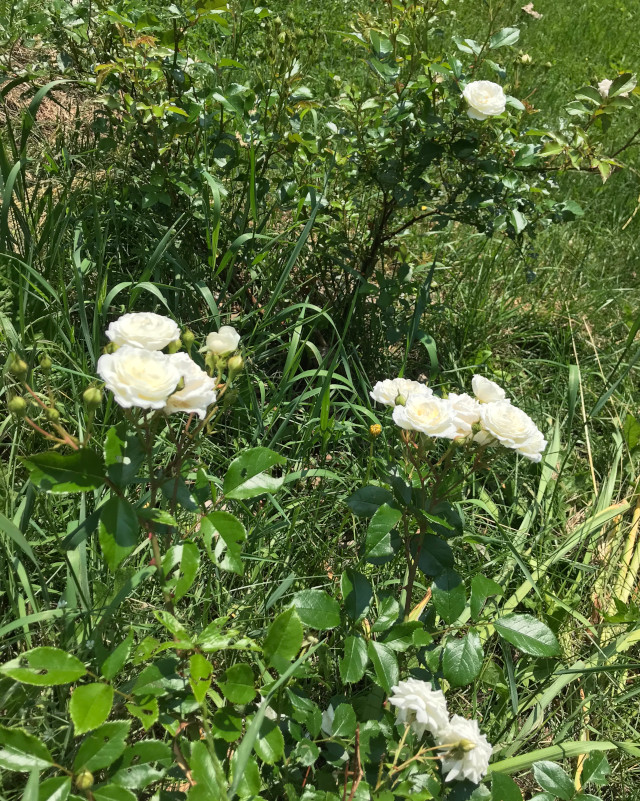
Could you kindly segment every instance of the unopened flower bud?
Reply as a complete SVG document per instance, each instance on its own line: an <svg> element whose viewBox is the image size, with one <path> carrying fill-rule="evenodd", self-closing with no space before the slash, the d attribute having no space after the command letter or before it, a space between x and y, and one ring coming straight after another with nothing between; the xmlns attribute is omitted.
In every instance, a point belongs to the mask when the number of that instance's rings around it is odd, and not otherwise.
<svg viewBox="0 0 640 801"><path fill-rule="evenodd" d="M528 54L524 53L520 58L521 63L524 64L531 64L532 62L532 57Z"/></svg>
<svg viewBox="0 0 640 801"><path fill-rule="evenodd" d="M230 374L234 374L240 372L244 367L244 362L243 357L237 354L229 358L228 363L228 370Z"/></svg>
<svg viewBox="0 0 640 801"><path fill-rule="evenodd" d="M168 352L171 354L176 353L182 348L182 342L180 338L169 343L168 348Z"/></svg>
<svg viewBox="0 0 640 801"><path fill-rule="evenodd" d="M94 782L94 777L92 773L87 770L82 770L75 778L75 785L78 789L83 790L88 790L93 786Z"/></svg>
<svg viewBox="0 0 640 801"><path fill-rule="evenodd" d="M395 401L395 405L404 406L405 406L407 401L406 397L400 394L399 393L396 397Z"/></svg>
<svg viewBox="0 0 640 801"><path fill-rule="evenodd" d="M27 402L23 397L19 396L15 396L8 401L8 407L10 412L16 416L20 418L24 417L26 415L28 406Z"/></svg>
<svg viewBox="0 0 640 801"><path fill-rule="evenodd" d="M17 379L22 380L26 378L28 371L28 366L26 362L15 355L10 366L10 371Z"/></svg>
<svg viewBox="0 0 640 801"><path fill-rule="evenodd" d="M96 387L89 387L84 392L82 397L85 405L89 410L94 410L101 405L103 397L101 390Z"/></svg>
<svg viewBox="0 0 640 801"><path fill-rule="evenodd" d="M379 424L372 424L370 427L369 431L371 436L375 438L379 436L382 432L382 426Z"/></svg>
<svg viewBox="0 0 640 801"><path fill-rule="evenodd" d="M48 407L45 413L47 418L50 422L55 423L59 422L61 416L59 411L53 407Z"/></svg>
<svg viewBox="0 0 640 801"><path fill-rule="evenodd" d="M190 329L186 329L183 333L181 338L184 346L189 353L195 341L195 336Z"/></svg>
<svg viewBox="0 0 640 801"><path fill-rule="evenodd" d="M46 375L51 371L52 365L52 361L47 354L43 354L41 357L39 362L40 368Z"/></svg>
<svg viewBox="0 0 640 801"><path fill-rule="evenodd" d="M211 352L207 352L205 359L205 365L211 374L216 368L218 361L218 356Z"/></svg>

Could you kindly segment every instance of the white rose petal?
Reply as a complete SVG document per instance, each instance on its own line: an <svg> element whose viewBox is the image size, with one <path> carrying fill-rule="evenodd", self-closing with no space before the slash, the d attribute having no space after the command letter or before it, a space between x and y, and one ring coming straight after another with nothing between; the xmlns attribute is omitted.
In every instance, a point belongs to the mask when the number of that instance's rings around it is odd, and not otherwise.
<svg viewBox="0 0 640 801"><path fill-rule="evenodd" d="M433 391L427 386L419 382L397 377L396 379L387 379L377 382L370 393L371 398L375 401L388 406L395 406L397 397L401 396L406 400L410 394L421 394L427 396L432 395Z"/></svg>
<svg viewBox="0 0 640 801"><path fill-rule="evenodd" d="M485 735L481 734L477 720L468 720L458 715L453 715L448 725L439 730L437 736L437 745L442 746L442 770L445 775L445 781L461 780L468 779L477 785L486 774L492 752L492 747Z"/></svg>
<svg viewBox="0 0 640 801"><path fill-rule="evenodd" d="M460 437L466 437L470 435L472 431L472 426L480 420L480 405L477 400L465 393L461 394L449 393L447 400L450 404L453 410L455 422Z"/></svg>
<svg viewBox="0 0 640 801"><path fill-rule="evenodd" d="M177 324L169 318L161 315L149 312L128 313L121 316L118 320L111 322L106 331L107 337L115 344L119 346L125 345L150 350L161 350L171 342L180 338L180 330Z"/></svg>
<svg viewBox="0 0 640 801"><path fill-rule="evenodd" d="M171 395L164 407L165 414L180 413L197 414L200 419L205 419L207 412L207 408L215 403L217 395L215 390L216 382L185 353L178 353L168 356L172 364L179 371L184 383L183 388Z"/></svg>
<svg viewBox="0 0 640 801"><path fill-rule="evenodd" d="M390 703L396 706L396 722L405 725L409 724L418 737L422 737L427 730L436 736L440 730L448 725L449 719L446 701L442 691L433 689L431 683L412 678L401 682L392 688L393 695L389 699Z"/></svg>
<svg viewBox="0 0 640 801"><path fill-rule="evenodd" d="M209 351L217 355L224 355L237 349L240 341L240 336L236 330L230 326L222 326L217 333L213 332L207 336L206 347Z"/></svg>
<svg viewBox="0 0 640 801"><path fill-rule="evenodd" d="M501 86L493 82L484 80L471 82L467 85L463 91L463 95L469 106L467 112L468 116L473 119L484 120L492 116L500 115L505 111L506 105L506 96Z"/></svg>
<svg viewBox="0 0 640 801"><path fill-rule="evenodd" d="M504 389L494 382L479 375L474 375L472 379L472 388L475 396L480 403L487 403L504 400L506 399L506 394Z"/></svg>
<svg viewBox="0 0 640 801"><path fill-rule="evenodd" d="M451 404L435 395L414 394L409 396L404 406L396 406L393 411L394 422L400 427L406 430L421 432L429 436L453 439L458 436L458 429L455 422L454 412Z"/></svg>
<svg viewBox="0 0 640 801"><path fill-rule="evenodd" d="M180 371L173 365L169 356L157 350L145 350L129 345L122 345L115 353L102 355L97 364L97 372L105 383L107 389L113 392L116 402L124 408L160 409L164 407L168 398L174 391L181 378Z"/></svg>
<svg viewBox="0 0 640 801"><path fill-rule="evenodd" d="M514 406L509 401L504 400L481 405L481 422L484 430L494 437L505 447L515 450L533 462L540 462L547 443L542 434L533 421L526 413Z"/></svg>

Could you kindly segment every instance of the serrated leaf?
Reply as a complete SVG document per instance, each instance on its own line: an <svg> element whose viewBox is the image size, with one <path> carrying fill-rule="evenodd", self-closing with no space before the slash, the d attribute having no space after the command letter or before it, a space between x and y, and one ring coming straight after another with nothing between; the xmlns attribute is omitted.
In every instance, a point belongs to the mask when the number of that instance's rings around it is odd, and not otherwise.
<svg viewBox="0 0 640 801"><path fill-rule="evenodd" d="M363 638L354 636L349 636L345 638L344 649L344 656L339 662L339 669L341 678L344 683L355 683L361 680L364 674L368 660L367 646L366 642Z"/></svg>
<svg viewBox="0 0 640 801"><path fill-rule="evenodd" d="M496 773L492 774L491 793L491 801L523 801L523 797L519 787L511 777L505 774Z"/></svg>
<svg viewBox="0 0 640 801"><path fill-rule="evenodd" d="M291 608L281 613L271 624L268 630L263 647L264 656L269 664L275 659L289 661L297 655L302 645L303 635L303 626L295 610Z"/></svg>
<svg viewBox="0 0 640 801"><path fill-rule="evenodd" d="M365 549L365 556L368 561L379 564L389 560L393 557L394 552L391 542L390 533L402 517L401 511L383 503L374 514L367 529Z"/></svg>
<svg viewBox="0 0 640 801"><path fill-rule="evenodd" d="M600 785L606 784L608 775L610 774L611 770L607 757L605 753L596 751L589 754L583 765L583 769L581 778L583 784L593 783L599 786Z"/></svg>
<svg viewBox="0 0 640 801"><path fill-rule="evenodd" d="M471 683L480 673L484 656L480 640L476 632L470 632L462 638L449 638L444 646L442 668L445 677L453 687L463 686Z"/></svg>
<svg viewBox="0 0 640 801"><path fill-rule="evenodd" d="M519 39L520 31L517 27L505 27L490 37L489 46L490 49L495 49L516 44Z"/></svg>
<svg viewBox="0 0 640 801"><path fill-rule="evenodd" d="M322 631L337 627L340 623L340 607L337 601L322 590L317 589L301 590L293 596L293 605L302 623L307 626Z"/></svg>
<svg viewBox="0 0 640 801"><path fill-rule="evenodd" d="M17 727L10 728L0 725L0 765L3 769L19 772L30 772L34 770L42 770L51 766L53 761L49 751L39 738Z"/></svg>
<svg viewBox="0 0 640 801"><path fill-rule="evenodd" d="M341 703L336 707L332 725L332 737L350 738L355 735L357 722L356 715L352 706L346 703Z"/></svg>
<svg viewBox="0 0 640 801"><path fill-rule="evenodd" d="M114 691L111 685L103 683L94 683L77 687L72 693L69 706L69 711L74 727L75 736L83 734L103 724L109 716L113 703Z"/></svg>
<svg viewBox="0 0 640 801"><path fill-rule="evenodd" d="M477 620L488 597L495 595L503 595L503 588L496 582L480 574L476 574L472 579L471 585L470 608L472 618Z"/></svg>
<svg viewBox="0 0 640 801"><path fill-rule="evenodd" d="M386 646L380 643L373 641L369 641L368 646L368 654L373 666L378 682L388 695L391 691L391 688L399 682L399 671L397 659L394 652Z"/></svg>
<svg viewBox="0 0 640 801"><path fill-rule="evenodd" d="M213 671L213 667L209 661L200 653L195 653L190 658L190 684L197 702L202 703L211 684L211 678Z"/></svg>
<svg viewBox="0 0 640 801"><path fill-rule="evenodd" d="M157 721L159 717L159 704L157 698L153 697L139 703L126 703L126 707L130 714L137 718L146 731L150 729Z"/></svg>
<svg viewBox="0 0 640 801"><path fill-rule="evenodd" d="M347 505L354 515L358 516L367 517L372 517L381 505L393 503L393 496L391 492L385 488L374 485L369 485L359 489L346 501Z"/></svg>
<svg viewBox="0 0 640 801"><path fill-rule="evenodd" d="M56 776L47 779L41 782L38 789L38 801L65 801L69 796L71 788L71 777L65 776Z"/></svg>
<svg viewBox="0 0 640 801"><path fill-rule="evenodd" d="M247 704L254 698L257 692L254 686L254 676L252 668L248 664L238 663L226 669L221 681L217 683L223 695L231 702L235 704Z"/></svg>
<svg viewBox="0 0 640 801"><path fill-rule="evenodd" d="M204 742L200 741L194 744L191 751L191 756L189 765L193 778L196 783L189 791L187 795L187 801L223 801L226 797L226 778L217 758L209 752Z"/></svg>
<svg viewBox="0 0 640 801"><path fill-rule="evenodd" d="M23 653L18 657L0 666L0 673L22 683L41 686L52 686L74 682L86 674L86 669L83 663L74 656L59 649L47 646L42 646Z"/></svg>
<svg viewBox="0 0 640 801"><path fill-rule="evenodd" d="M538 761L533 766L534 778L543 789L553 794L564 801L571 801L575 794L575 788L572 780L558 764L548 761Z"/></svg>
<svg viewBox="0 0 640 801"><path fill-rule="evenodd" d="M104 446L104 456L107 469L107 474L111 481L123 488L135 479L146 459L146 455L138 436L135 432L127 431L125 423L109 429L105 437Z"/></svg>
<svg viewBox="0 0 640 801"><path fill-rule="evenodd" d="M622 94L632 92L637 83L635 74L625 73L620 75L614 80L609 89L608 98L611 99L616 97Z"/></svg>
<svg viewBox="0 0 640 801"><path fill-rule="evenodd" d="M109 569L114 572L122 561L133 551L139 540L139 523L137 515L132 505L125 499L113 494L109 499L100 509L99 539L101 548Z"/></svg>
<svg viewBox="0 0 640 801"><path fill-rule="evenodd" d="M211 555L213 549L213 560L221 568L242 576L244 571L241 553L246 534L245 527L239 519L227 511L214 511L201 520L201 531Z"/></svg>
<svg viewBox="0 0 640 801"><path fill-rule="evenodd" d="M243 726L243 716L231 707L225 707L216 711L211 719L212 729L217 736L227 742L234 742L240 738Z"/></svg>
<svg viewBox="0 0 640 801"><path fill-rule="evenodd" d="M511 614L495 621L495 629L501 637L520 650L533 656L546 657L557 655L560 650L556 637L548 626L530 615L520 614Z"/></svg>
<svg viewBox="0 0 640 801"><path fill-rule="evenodd" d="M466 604L466 594L464 585L456 572L452 570L446 570L436 577L432 585L432 592L433 602L437 612L446 623L452 624L463 612Z"/></svg>
<svg viewBox="0 0 640 801"><path fill-rule="evenodd" d="M165 589L173 594L174 601L178 601L185 596L193 584L200 564L200 555L197 545L190 541L185 541L169 548L163 559L162 567L165 578Z"/></svg>
<svg viewBox="0 0 640 801"><path fill-rule="evenodd" d="M114 678L120 671L128 659L133 643L134 635L131 629L126 637L109 655L104 661L100 667L100 672L105 679L110 680Z"/></svg>
<svg viewBox="0 0 640 801"><path fill-rule="evenodd" d="M423 537L418 558L418 565L420 569L426 576L435 577L439 576L444 571L453 567L454 561L453 552L450 545L438 536L428 534Z"/></svg>
<svg viewBox="0 0 640 801"><path fill-rule="evenodd" d="M76 773L82 770L94 771L108 767L120 757L126 748L126 740L132 721L113 721L104 724L87 736L80 747L73 763L73 768Z"/></svg>
<svg viewBox="0 0 640 801"><path fill-rule="evenodd" d="M274 466L286 463L286 459L270 449L262 447L256 447L246 451L232 461L224 478L223 489L225 496L232 499L245 499L254 497L258 495L275 491L282 482L265 474L265 471Z"/></svg>
<svg viewBox="0 0 640 801"><path fill-rule="evenodd" d="M125 788L116 784L109 783L109 784L96 787L92 787L92 794L95 801L137 801L136 795L128 789Z"/></svg>
<svg viewBox="0 0 640 801"><path fill-rule="evenodd" d="M268 764L274 764L284 755L284 738L280 729L275 722L268 719L264 719L261 725L260 730L254 744L254 749L259 758L264 762Z"/></svg>
<svg viewBox="0 0 640 801"><path fill-rule="evenodd" d="M105 468L101 457L95 452L87 448L81 448L68 454L63 454L58 451L49 451L21 459L27 469L32 483L40 489L52 493L62 493L81 492L100 488L105 482Z"/></svg>
<svg viewBox="0 0 640 801"><path fill-rule="evenodd" d="M349 568L342 573L341 580L341 590L344 601L344 605L346 613L352 620L357 622L366 615L373 596L373 588L370 582L366 577L354 570Z"/></svg>

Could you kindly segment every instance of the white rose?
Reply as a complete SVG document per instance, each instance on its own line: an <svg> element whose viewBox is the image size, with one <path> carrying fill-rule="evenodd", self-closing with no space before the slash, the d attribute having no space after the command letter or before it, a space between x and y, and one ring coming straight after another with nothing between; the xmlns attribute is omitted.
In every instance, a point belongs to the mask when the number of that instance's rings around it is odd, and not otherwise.
<svg viewBox="0 0 640 801"><path fill-rule="evenodd" d="M599 82L597 86L599 93L603 99L608 98L610 89L613 81L609 79L604 79ZM624 97L628 97L630 93L626 92L621 94L618 96Z"/></svg>
<svg viewBox="0 0 640 801"><path fill-rule="evenodd" d="M492 751L492 747L485 735L481 734L477 720L468 720L458 715L453 715L448 725L439 730L437 736L437 745L442 746L443 750L441 754L443 774L446 774L445 781L461 780L468 779L477 785L486 774Z"/></svg>
<svg viewBox="0 0 640 801"><path fill-rule="evenodd" d="M434 395L425 395L420 393L409 396L404 406L396 406L393 411L394 422L403 429L421 432L429 436L453 439L458 436L458 430L455 421L453 409L449 402Z"/></svg>
<svg viewBox="0 0 640 801"><path fill-rule="evenodd" d="M206 347L209 351L217 355L223 355L235 351L238 347L240 340L240 336L236 330L230 326L222 326L217 333L213 332L207 336Z"/></svg>
<svg viewBox="0 0 640 801"><path fill-rule="evenodd" d="M183 388L172 394L168 399L164 408L165 414L180 413L197 414L200 419L205 419L208 407L215 403L217 395L215 390L216 382L185 353L177 353L169 356L172 364L179 372L184 382Z"/></svg>
<svg viewBox="0 0 640 801"><path fill-rule="evenodd" d="M497 439L503 446L515 450L533 462L540 462L547 443L542 434L533 421L526 413L514 406L509 401L504 400L481 405L481 423L486 432Z"/></svg>
<svg viewBox="0 0 640 801"><path fill-rule="evenodd" d="M164 407L168 398L174 391L181 378L180 372L172 362L169 356L157 350L151 351L123 344L115 353L102 355L97 362L97 372L105 383L107 389L113 392L116 402L124 408L160 409Z"/></svg>
<svg viewBox="0 0 640 801"><path fill-rule="evenodd" d="M128 313L121 316L118 320L111 322L106 331L107 337L115 344L119 346L125 345L150 350L161 350L171 342L180 338L180 331L178 325L168 317L149 312Z"/></svg>
<svg viewBox="0 0 640 801"><path fill-rule="evenodd" d="M467 111L468 116L477 120L484 120L492 116L501 114L505 111L506 105L506 95L500 85L490 81L483 80L471 82L467 85L463 91L463 96L467 102L469 107Z"/></svg>
<svg viewBox="0 0 640 801"><path fill-rule="evenodd" d="M396 722L405 725L409 724L417 736L421 738L427 730L436 736L440 730L448 725L449 718L446 700L441 690L434 690L429 682L411 678L401 682L392 688L393 695L389 698L390 703L396 706Z"/></svg>
<svg viewBox="0 0 640 801"><path fill-rule="evenodd" d="M487 403L504 400L506 399L506 394L504 389L494 382L479 375L474 375L472 379L472 388L475 396L480 403Z"/></svg>
<svg viewBox="0 0 640 801"><path fill-rule="evenodd" d="M423 383L402 378L388 379L377 382L370 393L371 398L375 401L388 406L395 406L397 397L401 396L406 400L410 394L421 394L427 396L432 395L433 391Z"/></svg>
<svg viewBox="0 0 640 801"><path fill-rule="evenodd" d="M466 437L470 435L472 430L472 426L480 420L480 405L477 400L465 393L461 394L449 393L447 400L450 404L453 410L455 422L460 437Z"/></svg>

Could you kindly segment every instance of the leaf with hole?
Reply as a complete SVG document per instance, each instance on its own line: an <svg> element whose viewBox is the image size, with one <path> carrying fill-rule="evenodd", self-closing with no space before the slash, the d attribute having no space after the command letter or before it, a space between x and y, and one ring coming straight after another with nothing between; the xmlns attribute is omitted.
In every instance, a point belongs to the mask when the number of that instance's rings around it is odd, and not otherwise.
<svg viewBox="0 0 640 801"><path fill-rule="evenodd" d="M282 465L286 463L286 459L270 449L263 447L256 447L246 451L232 461L225 476L223 484L223 491L226 497L232 499L249 499L262 494L275 492L282 485L282 479L270 476L265 471L276 465Z"/></svg>
<svg viewBox="0 0 640 801"><path fill-rule="evenodd" d="M82 743L74 759L73 768L76 773L82 770L94 771L106 768L115 762L124 753L126 746L126 740L132 721L113 721L104 724L89 734Z"/></svg>
<svg viewBox="0 0 640 801"><path fill-rule="evenodd" d="M0 666L0 672L22 683L41 686L52 686L71 683L76 681L86 674L85 666L75 657L59 649L47 646L42 646L23 653L18 657Z"/></svg>

